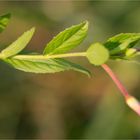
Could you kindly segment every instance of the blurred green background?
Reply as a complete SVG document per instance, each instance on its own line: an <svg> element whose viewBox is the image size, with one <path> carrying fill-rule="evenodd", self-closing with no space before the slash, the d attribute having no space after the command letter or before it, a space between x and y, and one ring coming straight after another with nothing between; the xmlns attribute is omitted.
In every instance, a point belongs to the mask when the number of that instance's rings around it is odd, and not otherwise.
<svg viewBox="0 0 140 140"><path fill-rule="evenodd" d="M131 109L127 107L122 96L114 84L104 71L99 67L91 66L86 59L80 58L72 58L71 60L81 64L89 69L93 73L93 77L90 79L84 75L77 72L71 71L62 72L54 74L38 74L26 73L13 69L0 61L0 139L9 138L17 139L24 138L32 138L45 139L49 138L62 139L70 138L89 139L140 139L140 117L135 114ZM72 25L77 24L85 20L88 20L90 24L87 38L75 51L82 51L87 49L90 43L99 41L104 42L109 37L121 32L140 32L140 1L114 1L110 0L84 1L65 0L61 1L56 0L50 1L41 0L39 1L0 1L0 15L4 14L8 12L12 13L12 18L5 31L0 36L0 48L1 50L15 40L21 34L32 26L36 26L36 32L32 40L26 49L26 50L31 51L41 52L46 44L48 42L59 32ZM108 63L124 84L130 93L132 95L136 97L140 100L140 66L133 63L121 62L116 62L110 61Z"/></svg>

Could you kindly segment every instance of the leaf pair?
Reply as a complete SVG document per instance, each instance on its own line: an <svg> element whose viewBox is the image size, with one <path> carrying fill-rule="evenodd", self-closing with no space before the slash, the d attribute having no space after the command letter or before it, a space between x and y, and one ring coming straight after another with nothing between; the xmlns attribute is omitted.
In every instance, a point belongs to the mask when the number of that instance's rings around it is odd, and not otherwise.
<svg viewBox="0 0 140 140"><path fill-rule="evenodd" d="M27 60L23 60L21 59L19 60L13 57L16 55L24 49L31 39L34 33L35 29L36 28L32 28L21 36L14 42L9 46L1 52L1 56L2 56L4 61L8 63L15 68L26 72L43 73L52 73L66 70L70 70L70 69L78 71L88 75L89 77L90 73L90 72L84 68L79 65L68 61L63 59L58 59L36 60L29 59ZM78 25L73 26L65 30L59 34L51 41L47 45L44 51L44 56L47 55L57 54L66 52L72 49L81 43L87 34L88 24L89 23L85 22Z"/></svg>
<svg viewBox="0 0 140 140"><path fill-rule="evenodd" d="M136 45L136 44L140 39L140 33L122 33L117 35L113 37L111 37L111 38L107 40L108 41L104 43L105 47L109 50L111 56L114 56L112 57L116 56L116 58L120 58L122 59L131 57L130 58L137 52L134 49L130 49Z"/></svg>

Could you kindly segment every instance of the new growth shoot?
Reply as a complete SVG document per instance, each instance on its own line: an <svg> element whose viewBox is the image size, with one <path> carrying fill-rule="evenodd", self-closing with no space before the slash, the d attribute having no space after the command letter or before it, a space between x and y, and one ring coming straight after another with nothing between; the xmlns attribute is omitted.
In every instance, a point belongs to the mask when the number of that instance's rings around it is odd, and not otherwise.
<svg viewBox="0 0 140 140"><path fill-rule="evenodd" d="M88 28L88 22L86 21L80 24L72 26L73 27L68 28L61 32L55 37L46 45L44 50L42 54L39 54L35 52L27 54L22 54L22 50L27 46L33 35L35 31L34 27L27 31L22 35L19 38L6 48L0 52L0 59L14 68L25 72L40 73L53 73L68 70L74 70L85 74L91 77L91 73L85 68L78 64L72 62L63 58L72 57L86 57L91 64L95 66L101 66L108 74L112 79L124 97L129 107L132 108L140 117L140 105L138 101L132 96L130 96L125 88L112 71L105 63L110 59L114 60L125 60L129 61L134 57L140 54L139 49L133 48L140 39L140 33L122 33L110 38L104 43L92 43L85 52L66 53L79 45L85 38L87 34ZM2 32L6 27L10 18L10 14L0 16L0 32Z"/></svg>

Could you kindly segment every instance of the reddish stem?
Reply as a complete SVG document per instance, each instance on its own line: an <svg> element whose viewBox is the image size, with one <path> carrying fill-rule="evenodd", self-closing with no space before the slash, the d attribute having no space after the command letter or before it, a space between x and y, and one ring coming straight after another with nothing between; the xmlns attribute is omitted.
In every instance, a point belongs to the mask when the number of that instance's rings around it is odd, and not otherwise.
<svg viewBox="0 0 140 140"><path fill-rule="evenodd" d="M131 109L133 109L140 117L140 104L133 96L129 95L128 91L126 89L117 77L109 67L108 65L104 64L102 66L103 70L104 69L114 82L118 88L120 90L126 101L126 102Z"/></svg>
<svg viewBox="0 0 140 140"><path fill-rule="evenodd" d="M120 81L117 77L109 67L108 65L104 64L103 63L102 67L108 74L112 79L116 85L123 95L124 97L129 96L129 93L128 92Z"/></svg>

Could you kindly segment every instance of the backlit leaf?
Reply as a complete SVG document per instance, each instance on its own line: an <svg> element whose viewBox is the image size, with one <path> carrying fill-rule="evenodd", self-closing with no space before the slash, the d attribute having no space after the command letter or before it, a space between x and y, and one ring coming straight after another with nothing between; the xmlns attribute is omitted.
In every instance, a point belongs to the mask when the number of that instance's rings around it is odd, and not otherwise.
<svg viewBox="0 0 140 140"><path fill-rule="evenodd" d="M29 30L22 35L14 42L0 53L4 56L2 57L6 58L17 54L24 49L31 39L34 33L35 29L36 28L33 28Z"/></svg>
<svg viewBox="0 0 140 140"><path fill-rule="evenodd" d="M86 69L79 65L68 61L60 58L54 59L50 59L43 61L45 60L20 60L12 58L6 58L8 59L3 60L8 63L15 68L21 70L25 72L40 73L52 73L68 70L73 70L78 71L87 75L90 76L90 72Z"/></svg>
<svg viewBox="0 0 140 140"><path fill-rule="evenodd" d="M106 48L110 50L110 54L113 54L111 55L116 54L124 51L128 48L130 48L134 46L140 39L140 33L123 33L119 34L113 37L109 38L105 44L104 44Z"/></svg>
<svg viewBox="0 0 140 140"><path fill-rule="evenodd" d="M68 28L62 32L60 33L55 37L47 44L45 49L44 51L44 55L51 54L58 54L66 52L74 48L78 45L83 41L87 34L88 26L88 22L87 21L80 24L73 26L69 28Z"/></svg>

